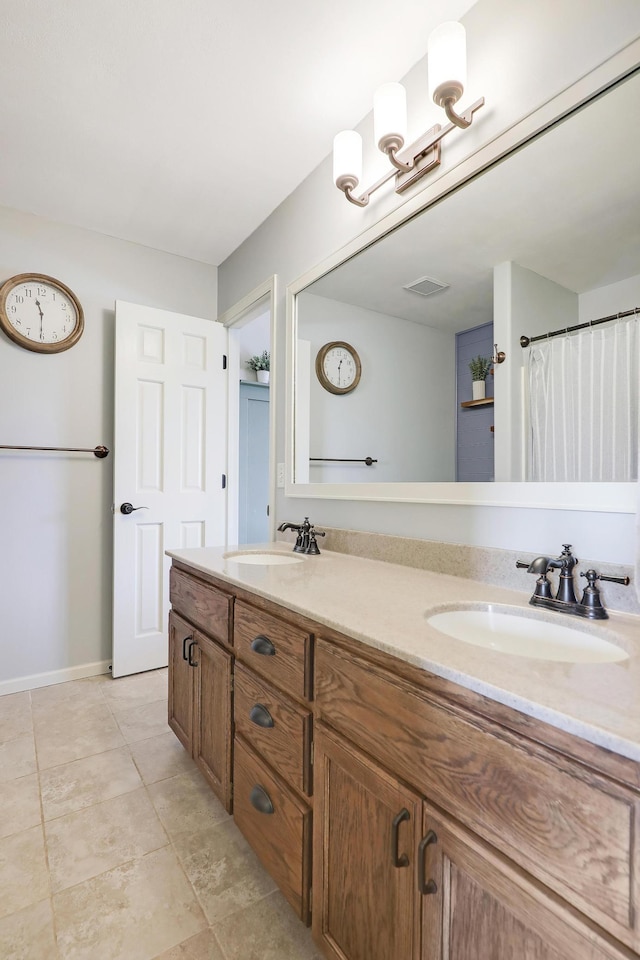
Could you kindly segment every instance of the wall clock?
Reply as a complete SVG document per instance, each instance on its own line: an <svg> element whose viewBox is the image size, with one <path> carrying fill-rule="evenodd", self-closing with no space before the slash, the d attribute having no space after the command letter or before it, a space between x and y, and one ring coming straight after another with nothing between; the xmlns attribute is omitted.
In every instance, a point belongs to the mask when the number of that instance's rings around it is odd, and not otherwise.
<svg viewBox="0 0 640 960"><path fill-rule="evenodd" d="M333 341L324 345L319 351L316 358L316 373L319 381L323 388L332 393L338 395L346 394L354 390L359 382L361 374L361 361L355 349L348 343L341 341Z"/></svg>
<svg viewBox="0 0 640 960"><path fill-rule="evenodd" d="M64 284L49 276L37 274L21 274L8 279L0 288L0 326L15 343L29 350L41 353L57 353L68 349L77 343L84 329L84 317L82 307L73 292Z"/></svg>

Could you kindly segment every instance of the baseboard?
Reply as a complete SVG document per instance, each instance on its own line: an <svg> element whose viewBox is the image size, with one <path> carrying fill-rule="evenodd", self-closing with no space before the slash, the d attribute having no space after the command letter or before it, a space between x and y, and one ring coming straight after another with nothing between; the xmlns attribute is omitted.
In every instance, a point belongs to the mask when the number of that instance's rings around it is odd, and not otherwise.
<svg viewBox="0 0 640 960"><path fill-rule="evenodd" d="M11 680L0 681L0 696L79 679L91 677L109 673L110 660L85 664L49 672L16 678Z"/></svg>

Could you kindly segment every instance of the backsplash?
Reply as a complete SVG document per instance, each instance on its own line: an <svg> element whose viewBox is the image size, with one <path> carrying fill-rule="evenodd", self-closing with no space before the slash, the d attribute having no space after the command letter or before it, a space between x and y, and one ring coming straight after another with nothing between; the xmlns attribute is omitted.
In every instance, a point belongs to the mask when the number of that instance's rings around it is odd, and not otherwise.
<svg viewBox="0 0 640 960"><path fill-rule="evenodd" d="M515 568L515 560L532 561L537 555L524 551L514 552L501 549L480 547L357 531L323 527L327 535L320 543L320 549L398 564L491 584L532 594L534 588L535 578L522 569ZM633 583L634 571L632 566L606 564L593 559L581 560L576 570L576 593L580 599L582 586L587 582L577 574L592 567L600 573L615 576L630 576L632 583L627 587L613 583L598 583L604 605L607 609L640 615L640 605ZM286 540L295 538L285 535Z"/></svg>

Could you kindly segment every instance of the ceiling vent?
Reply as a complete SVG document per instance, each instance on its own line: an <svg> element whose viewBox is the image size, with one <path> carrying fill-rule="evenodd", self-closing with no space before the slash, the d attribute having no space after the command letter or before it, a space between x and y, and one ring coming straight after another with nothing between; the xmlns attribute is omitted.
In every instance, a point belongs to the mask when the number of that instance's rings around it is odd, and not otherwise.
<svg viewBox="0 0 640 960"><path fill-rule="evenodd" d="M426 297L448 288L449 284L443 283L428 277L423 277L407 285L404 285L404 289L414 292Z"/></svg>

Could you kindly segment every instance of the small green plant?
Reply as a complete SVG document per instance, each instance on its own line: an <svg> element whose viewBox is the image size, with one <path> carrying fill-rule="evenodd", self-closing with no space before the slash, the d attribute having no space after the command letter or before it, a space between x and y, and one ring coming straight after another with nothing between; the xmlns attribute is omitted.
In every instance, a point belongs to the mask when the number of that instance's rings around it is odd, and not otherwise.
<svg viewBox="0 0 640 960"><path fill-rule="evenodd" d="M491 368L492 364L491 358L485 357L479 355L470 360L469 367L473 381L484 381L486 378Z"/></svg>
<svg viewBox="0 0 640 960"><path fill-rule="evenodd" d="M270 355L269 351L265 350L261 353L263 354L253 356L246 361L246 366L255 371L263 370L268 371L270 370Z"/></svg>

